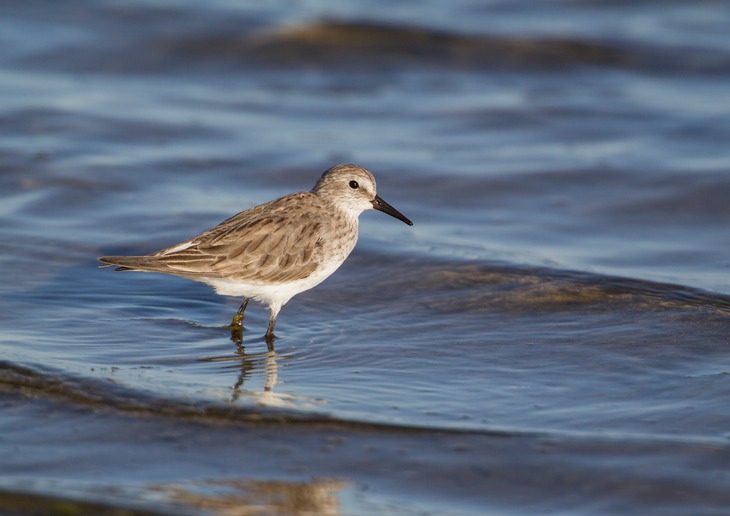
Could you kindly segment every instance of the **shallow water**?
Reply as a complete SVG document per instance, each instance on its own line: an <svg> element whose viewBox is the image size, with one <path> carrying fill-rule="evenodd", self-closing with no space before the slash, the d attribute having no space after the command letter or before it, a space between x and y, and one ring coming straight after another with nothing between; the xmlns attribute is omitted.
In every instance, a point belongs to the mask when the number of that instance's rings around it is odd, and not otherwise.
<svg viewBox="0 0 730 516"><path fill-rule="evenodd" d="M538 8L528 2L424 2L416 12L406 1L374 5L271 2L256 9L221 0L204 4L155 2L27 3L1 6L0 231L5 251L0 257L0 505L5 513L130 511L159 514L240 513L397 514L647 513L722 513L728 502L730 361L729 148L730 11L717 2L659 3L554 2ZM203 285L163 275L119 273L97 267L96 256L146 253L187 239L242 209L313 185L323 170L337 162L356 162L376 173L380 195L414 221L413 228L376 212L362 214L359 246L343 267L323 284L286 304L277 322L276 354L266 353L267 312L259 306L249 307L241 347L224 328L241 300L219 297Z"/></svg>

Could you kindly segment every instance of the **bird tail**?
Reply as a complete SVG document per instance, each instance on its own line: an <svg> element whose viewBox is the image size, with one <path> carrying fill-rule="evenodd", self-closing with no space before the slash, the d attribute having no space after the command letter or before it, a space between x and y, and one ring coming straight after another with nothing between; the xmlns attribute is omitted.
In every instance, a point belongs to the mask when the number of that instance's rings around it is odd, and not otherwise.
<svg viewBox="0 0 730 516"><path fill-rule="evenodd" d="M132 271L155 272L169 272L169 267L162 263L154 256L108 256L97 258L101 262L105 264L102 267L116 266L115 271Z"/></svg>

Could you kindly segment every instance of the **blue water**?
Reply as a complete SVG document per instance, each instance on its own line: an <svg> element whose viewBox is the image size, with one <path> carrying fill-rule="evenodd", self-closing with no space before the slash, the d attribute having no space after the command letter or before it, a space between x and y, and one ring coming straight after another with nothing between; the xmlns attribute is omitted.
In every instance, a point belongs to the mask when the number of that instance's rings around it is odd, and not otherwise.
<svg viewBox="0 0 730 516"><path fill-rule="evenodd" d="M211 513L260 507L263 513L425 514L644 513L722 513L727 504L730 295L730 207L730 89L730 10L722 3L518 2L357 2L248 5L220 0L197 2L33 2L0 6L0 230L5 251L0 257L0 508L20 514L51 511L61 500L82 513L116 508L165 514ZM324 283L287 303L277 321L276 353L268 353L263 337L268 315L259 305L249 307L241 347L225 328L241 300L220 297L201 284L155 274L121 274L97 267L96 256L146 253L186 240L241 210L294 191L309 190L323 170L341 161L357 163L374 171L380 195L415 222L412 228L374 211L361 216L360 243L346 264Z"/></svg>

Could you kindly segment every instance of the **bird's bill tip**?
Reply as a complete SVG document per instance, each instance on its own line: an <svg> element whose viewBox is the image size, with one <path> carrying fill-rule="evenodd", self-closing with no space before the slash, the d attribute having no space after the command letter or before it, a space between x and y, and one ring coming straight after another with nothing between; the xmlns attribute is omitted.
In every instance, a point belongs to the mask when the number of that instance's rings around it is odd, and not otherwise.
<svg viewBox="0 0 730 516"><path fill-rule="evenodd" d="M392 206L385 201L377 195L372 202L373 208L379 211L381 211L398 219L411 226L413 225L412 221L411 221Z"/></svg>

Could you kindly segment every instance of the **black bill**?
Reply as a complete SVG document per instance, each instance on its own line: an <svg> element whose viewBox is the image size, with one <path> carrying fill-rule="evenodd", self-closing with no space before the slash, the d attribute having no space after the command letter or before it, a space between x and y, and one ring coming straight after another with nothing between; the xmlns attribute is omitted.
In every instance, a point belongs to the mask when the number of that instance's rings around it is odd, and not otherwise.
<svg viewBox="0 0 730 516"><path fill-rule="evenodd" d="M412 226L413 224L410 220L389 204L380 197L376 195L372 203L374 209L381 211L394 217L402 221L407 224Z"/></svg>

